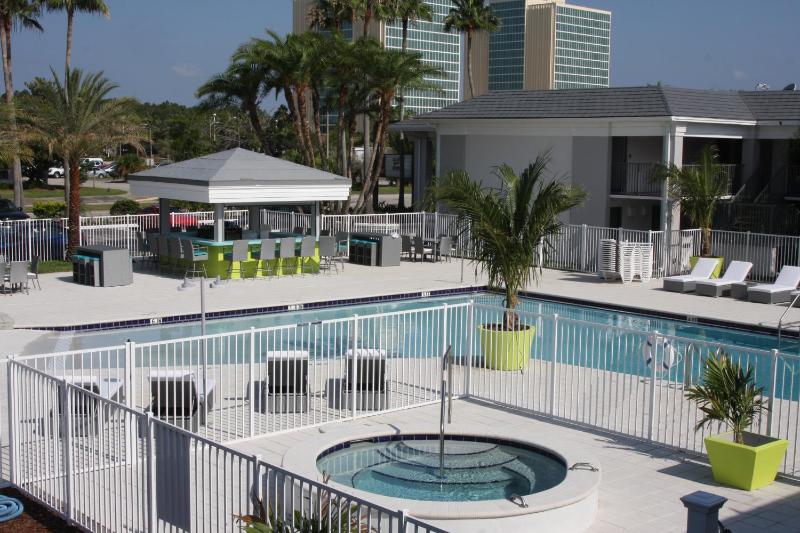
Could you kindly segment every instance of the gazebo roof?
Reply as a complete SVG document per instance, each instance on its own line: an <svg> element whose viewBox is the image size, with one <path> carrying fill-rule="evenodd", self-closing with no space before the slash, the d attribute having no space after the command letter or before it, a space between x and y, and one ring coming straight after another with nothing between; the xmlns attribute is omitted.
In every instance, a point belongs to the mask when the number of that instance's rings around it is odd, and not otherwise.
<svg viewBox="0 0 800 533"><path fill-rule="evenodd" d="M239 148L229 150L159 167L151 168L129 176L132 193L139 196L156 196L165 198L212 203L241 204L292 203L345 200L349 198L350 180L331 173Z"/></svg>

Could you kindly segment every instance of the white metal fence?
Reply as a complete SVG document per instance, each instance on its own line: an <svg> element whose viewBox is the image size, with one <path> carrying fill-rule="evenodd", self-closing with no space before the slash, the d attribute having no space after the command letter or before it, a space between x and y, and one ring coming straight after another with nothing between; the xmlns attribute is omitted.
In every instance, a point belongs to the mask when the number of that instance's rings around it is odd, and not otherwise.
<svg viewBox="0 0 800 533"><path fill-rule="evenodd" d="M446 533L440 529L405 515L403 510L391 510L316 481L301 476L162 421L104 397L101 388L94 392L65 379L61 380L12 360L8 365L9 391L9 421L11 441L11 482L62 516L90 531L241 531L240 515L263 516L277 532L352 531Z"/></svg>

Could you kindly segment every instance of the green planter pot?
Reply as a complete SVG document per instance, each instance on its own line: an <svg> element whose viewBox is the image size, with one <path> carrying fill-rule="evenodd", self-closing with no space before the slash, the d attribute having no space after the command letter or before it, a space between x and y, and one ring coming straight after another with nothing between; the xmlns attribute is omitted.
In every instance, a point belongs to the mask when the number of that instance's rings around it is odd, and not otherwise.
<svg viewBox="0 0 800 533"><path fill-rule="evenodd" d="M787 450L788 441L746 432L744 436L745 444L738 444L732 441L732 431L714 436L709 436L704 439L714 478L718 483L745 490L754 490L772 483L776 477L778 470Z"/></svg>
<svg viewBox="0 0 800 533"><path fill-rule="evenodd" d="M511 371L526 368L530 359L531 348L536 334L535 326L529 326L525 329L511 331L497 330L481 325L478 327L480 338L480 343L485 362L487 367L496 370L507 370Z"/></svg>
<svg viewBox="0 0 800 533"><path fill-rule="evenodd" d="M710 257L717 260L717 264L715 268L712 273L711 278L716 279L721 276L722 268L724 261L724 257ZM698 260L702 256L690 256L689 261L690 268L694 268Z"/></svg>

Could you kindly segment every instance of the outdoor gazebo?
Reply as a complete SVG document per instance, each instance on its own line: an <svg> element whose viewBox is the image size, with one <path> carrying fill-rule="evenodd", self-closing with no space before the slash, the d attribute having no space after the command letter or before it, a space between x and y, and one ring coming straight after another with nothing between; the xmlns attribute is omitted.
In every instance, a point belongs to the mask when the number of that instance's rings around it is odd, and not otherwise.
<svg viewBox="0 0 800 533"><path fill-rule="evenodd" d="M258 230L260 225L260 208L265 205L310 205L312 209L312 230L315 236L319 234L319 203L323 201L349 201L350 180L334 174L240 148L229 150L159 167L154 167L129 176L131 193L138 196L159 198L160 227L163 234L170 231L170 200L180 200L213 204L214 211L214 241L225 241L224 224L224 206L248 206L252 229Z"/></svg>

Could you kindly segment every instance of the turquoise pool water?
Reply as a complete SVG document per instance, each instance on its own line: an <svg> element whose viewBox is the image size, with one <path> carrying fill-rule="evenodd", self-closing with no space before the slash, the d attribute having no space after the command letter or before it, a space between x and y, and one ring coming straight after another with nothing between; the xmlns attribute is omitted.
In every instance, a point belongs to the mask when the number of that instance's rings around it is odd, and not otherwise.
<svg viewBox="0 0 800 533"><path fill-rule="evenodd" d="M477 501L507 499L514 495L524 496L550 489L563 481L566 475L566 466L563 461L546 452L501 441L485 440L478 438L445 438L444 469L439 471L439 438L434 435L411 435L400 438L381 439L352 443L347 447L323 454L317 461L318 470L340 484L373 493L406 499L430 501Z"/></svg>
<svg viewBox="0 0 800 533"><path fill-rule="evenodd" d="M523 310L548 315L557 314L561 317L590 322L599 326L616 326L645 332L658 331L664 334L695 340L734 345L744 349L754 349L769 350L777 347L777 338L772 335L738 329L697 324L642 315L528 298L523 298L519 307ZM501 296L489 293L481 293L473 295L423 298L390 302L295 311L238 318L207 321L207 332L211 334L245 330L251 327L261 328L300 323L308 323L352 316L357 313L361 316L439 306L445 303L463 303L472 299L480 303L501 305ZM163 325L94 332L63 337L64 341L59 349L88 349L121 344L129 339L139 343L182 338L200 335L199 321L172 325ZM793 339L783 339L782 350L791 353L798 353L797 341Z"/></svg>

